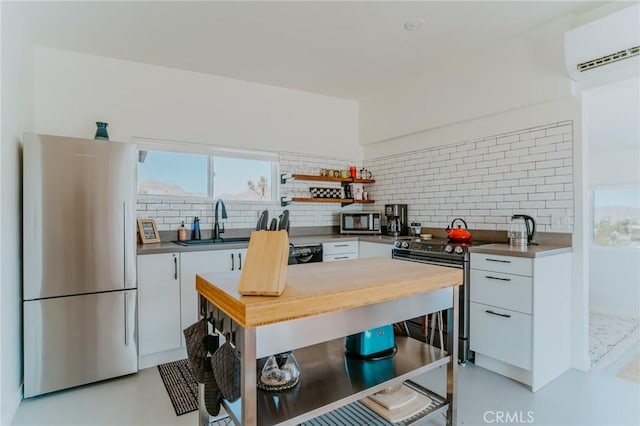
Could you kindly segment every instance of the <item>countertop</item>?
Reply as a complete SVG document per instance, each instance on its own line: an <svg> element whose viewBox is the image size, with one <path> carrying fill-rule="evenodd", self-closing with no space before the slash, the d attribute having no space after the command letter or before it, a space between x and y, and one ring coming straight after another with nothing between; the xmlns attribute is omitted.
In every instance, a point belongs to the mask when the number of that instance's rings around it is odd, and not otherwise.
<svg viewBox="0 0 640 426"><path fill-rule="evenodd" d="M512 246L506 243L494 243L468 248L471 253L489 254L518 257L531 258L536 258L572 252L572 246L558 246L542 244L524 247Z"/></svg>
<svg viewBox="0 0 640 426"><path fill-rule="evenodd" d="M238 285L241 271L215 273L204 273L196 275L196 290L244 327L253 327L326 313L339 311L420 294L461 285L463 280L462 271L458 269L377 257L334 262L312 263L301 265L292 265L287 268L286 285L284 292L279 297L257 296L241 296L238 292Z"/></svg>
<svg viewBox="0 0 640 426"><path fill-rule="evenodd" d="M137 255L183 252L202 251L237 249L248 248L248 242L238 243L212 244L208 244L185 246L179 245L171 241L166 242L146 244L137 244ZM322 234L318 235L296 236L290 237L290 242L295 245L314 244L343 240L348 241L363 241L388 244L392 245L396 238L384 235L349 235Z"/></svg>

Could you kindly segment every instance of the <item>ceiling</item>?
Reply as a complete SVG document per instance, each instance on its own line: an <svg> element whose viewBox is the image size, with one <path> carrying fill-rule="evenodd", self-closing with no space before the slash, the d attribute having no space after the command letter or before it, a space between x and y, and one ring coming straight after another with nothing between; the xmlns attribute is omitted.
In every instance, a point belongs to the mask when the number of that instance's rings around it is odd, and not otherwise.
<svg viewBox="0 0 640 426"><path fill-rule="evenodd" d="M234 1L113 2L83 1L16 2L8 6L17 8L28 24L33 42L45 46L263 83L344 98L360 100L382 88L427 72L441 60L473 50L483 49L566 15L584 13L599 6L604 2L566 1L518 1L506 2L457 1L437 2L433 1L289 2L263 1L254 2ZM419 31L406 31L403 24L411 18L421 18L426 22Z"/></svg>

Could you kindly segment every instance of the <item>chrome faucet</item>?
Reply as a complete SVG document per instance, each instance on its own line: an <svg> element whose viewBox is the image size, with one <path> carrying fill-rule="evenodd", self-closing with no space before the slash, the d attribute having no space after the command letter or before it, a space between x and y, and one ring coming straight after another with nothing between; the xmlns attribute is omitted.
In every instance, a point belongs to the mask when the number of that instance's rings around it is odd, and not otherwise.
<svg viewBox="0 0 640 426"><path fill-rule="evenodd" d="M223 223L221 228L219 222L218 209L220 204L222 208L222 214L221 219L227 219L227 214L225 205L222 199L218 199L215 203L215 209L214 207L215 212L214 223L214 231L213 240L220 240L220 234L225 232Z"/></svg>

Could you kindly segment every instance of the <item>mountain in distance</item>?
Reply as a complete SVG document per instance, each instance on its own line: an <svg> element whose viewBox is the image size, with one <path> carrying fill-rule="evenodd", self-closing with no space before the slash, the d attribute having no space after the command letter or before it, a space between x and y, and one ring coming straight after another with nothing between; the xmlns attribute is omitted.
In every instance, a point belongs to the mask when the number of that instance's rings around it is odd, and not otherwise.
<svg viewBox="0 0 640 426"><path fill-rule="evenodd" d="M206 196L206 194L189 192L185 190L181 187L177 185L170 184L150 179L146 179L139 184L139 193L143 194L154 195L184 195L191 196L195 195L200 196Z"/></svg>

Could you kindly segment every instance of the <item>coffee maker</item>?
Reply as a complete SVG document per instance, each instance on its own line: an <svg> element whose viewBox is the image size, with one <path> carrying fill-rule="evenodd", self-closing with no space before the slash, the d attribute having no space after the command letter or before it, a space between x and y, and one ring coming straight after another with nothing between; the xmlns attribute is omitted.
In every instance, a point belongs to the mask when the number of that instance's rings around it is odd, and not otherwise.
<svg viewBox="0 0 640 426"><path fill-rule="evenodd" d="M387 222L386 231L387 235L393 236L395 237L408 235L407 206L406 204L387 204L385 207L386 224Z"/></svg>

